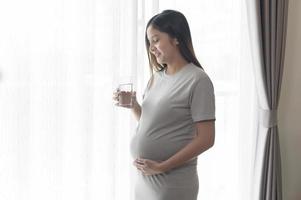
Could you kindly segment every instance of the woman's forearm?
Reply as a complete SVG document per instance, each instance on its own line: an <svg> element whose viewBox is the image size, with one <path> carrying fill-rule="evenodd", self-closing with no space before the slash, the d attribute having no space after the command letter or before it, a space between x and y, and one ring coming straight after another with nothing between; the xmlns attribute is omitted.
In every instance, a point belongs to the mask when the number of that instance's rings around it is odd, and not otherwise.
<svg viewBox="0 0 301 200"><path fill-rule="evenodd" d="M171 157L168 159L162 162L162 167L164 171L167 171L173 168L175 168L182 165L188 161L189 161L208 149L213 146L214 142L214 125L210 124L210 122L203 125L203 129L202 133L199 133L192 141L179 151Z"/></svg>
<svg viewBox="0 0 301 200"><path fill-rule="evenodd" d="M191 142L178 152L167 160L162 163L164 167L163 167L165 172L173 168L175 168L182 165L188 161L194 158L211 147L211 145L205 144L203 143L205 142L198 141L200 140L196 138L191 141Z"/></svg>
<svg viewBox="0 0 301 200"><path fill-rule="evenodd" d="M141 107L137 101L134 102L136 103L134 103L132 108L131 109L134 116L137 121L139 121L141 116Z"/></svg>

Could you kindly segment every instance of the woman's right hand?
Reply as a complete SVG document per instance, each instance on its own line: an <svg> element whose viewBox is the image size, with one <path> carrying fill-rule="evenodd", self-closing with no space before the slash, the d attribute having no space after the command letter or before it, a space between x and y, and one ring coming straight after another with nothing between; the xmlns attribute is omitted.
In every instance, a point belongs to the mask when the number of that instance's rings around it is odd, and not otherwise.
<svg viewBox="0 0 301 200"><path fill-rule="evenodd" d="M138 103L136 99L136 93L137 92L133 91L131 97L131 103L132 101L131 105L125 105L119 104L119 98L121 94L121 93L122 92L117 89L114 93L113 91L113 96L112 98L114 101L115 106L127 108L131 108L129 109L136 107L134 106L138 104Z"/></svg>

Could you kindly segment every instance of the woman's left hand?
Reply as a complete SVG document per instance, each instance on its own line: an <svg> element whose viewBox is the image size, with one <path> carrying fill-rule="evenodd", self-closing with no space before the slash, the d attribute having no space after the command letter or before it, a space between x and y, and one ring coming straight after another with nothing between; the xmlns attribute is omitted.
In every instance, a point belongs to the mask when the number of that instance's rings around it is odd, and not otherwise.
<svg viewBox="0 0 301 200"><path fill-rule="evenodd" d="M136 166L138 170L139 170L145 175L153 175L163 173L166 171L165 167L163 162L159 162L147 159L138 158L133 162L134 166Z"/></svg>

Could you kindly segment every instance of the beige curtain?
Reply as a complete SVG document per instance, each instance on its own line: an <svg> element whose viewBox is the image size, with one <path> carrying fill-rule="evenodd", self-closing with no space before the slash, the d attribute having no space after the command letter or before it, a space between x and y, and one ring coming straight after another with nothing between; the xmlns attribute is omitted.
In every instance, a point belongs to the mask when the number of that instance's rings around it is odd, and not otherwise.
<svg viewBox="0 0 301 200"><path fill-rule="evenodd" d="M279 135L277 123L277 112L282 80L286 35L288 4L288 0L259 0L257 1L247 1L249 24L249 29L251 37L251 42L253 57L253 63L255 74L258 98L259 102L258 105L259 123L257 135L257 143L255 155L254 176L254 199L267 200L282 200L281 171L281 161L280 154Z"/></svg>

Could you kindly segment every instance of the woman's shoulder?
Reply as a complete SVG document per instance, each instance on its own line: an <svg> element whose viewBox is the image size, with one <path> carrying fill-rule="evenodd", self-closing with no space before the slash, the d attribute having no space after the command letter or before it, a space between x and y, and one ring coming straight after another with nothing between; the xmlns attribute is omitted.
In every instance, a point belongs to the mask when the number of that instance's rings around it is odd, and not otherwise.
<svg viewBox="0 0 301 200"><path fill-rule="evenodd" d="M192 63L189 66L190 70L189 71L189 76L194 80L197 82L203 80L207 81L206 80L211 82L211 80L209 76L204 70L204 69L201 68Z"/></svg>
<svg viewBox="0 0 301 200"><path fill-rule="evenodd" d="M214 90L214 85L211 79L207 73L201 68L194 65L194 67L191 67L191 71L190 73L192 77L191 82L193 90L197 89L198 91L199 89L204 90L205 87L207 91L208 89L209 88L213 90Z"/></svg>

